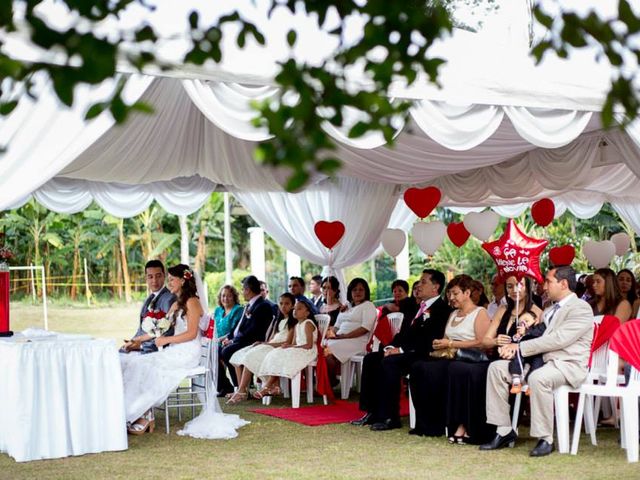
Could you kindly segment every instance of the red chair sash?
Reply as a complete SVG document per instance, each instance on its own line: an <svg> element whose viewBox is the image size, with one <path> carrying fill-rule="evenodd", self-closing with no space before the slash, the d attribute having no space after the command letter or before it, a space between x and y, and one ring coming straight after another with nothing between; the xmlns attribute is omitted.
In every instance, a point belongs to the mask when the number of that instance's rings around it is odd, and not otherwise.
<svg viewBox="0 0 640 480"><path fill-rule="evenodd" d="M618 328L611 338L609 348L615 352L624 360L635 368L640 370L640 320L636 319L626 322Z"/></svg>
<svg viewBox="0 0 640 480"><path fill-rule="evenodd" d="M329 379L328 370L324 353L324 349L321 344L321 337L319 334L316 347L317 347L316 375L317 383L316 390L319 395L326 395L329 401L334 402L335 398L331 384Z"/></svg>
<svg viewBox="0 0 640 480"><path fill-rule="evenodd" d="M588 365L590 369L592 363L592 359L594 352L611 339L612 336L620 326L620 320L616 317L612 315L605 315L600 323L601 324L594 324L594 332L591 347Z"/></svg>

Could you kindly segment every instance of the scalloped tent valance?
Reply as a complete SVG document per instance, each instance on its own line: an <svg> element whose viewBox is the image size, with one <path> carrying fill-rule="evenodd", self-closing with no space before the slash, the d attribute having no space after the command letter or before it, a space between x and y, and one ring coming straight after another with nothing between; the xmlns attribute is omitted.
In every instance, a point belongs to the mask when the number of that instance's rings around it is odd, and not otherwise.
<svg viewBox="0 0 640 480"><path fill-rule="evenodd" d="M276 240L301 256L318 262L329 262L320 243L307 235L316 220L342 220L361 245L355 250L344 242L334 250L333 264L343 266L361 261L376 250L382 230L388 226L409 229L415 218L399 200L404 189L414 185L437 185L444 194L441 204L461 212L490 206L502 215L515 216L540 197L554 198L559 212L568 209L583 219L594 215L607 201L640 232L640 216L636 207L640 202L640 124L634 123L623 130L603 130L596 107L602 100L601 84L590 90L582 83L569 84L565 75L554 90L549 72L527 69L525 75L502 77L500 71L491 72L494 84L476 75L465 89L460 64L453 64L444 76L445 88L441 91L425 88L397 89L398 97L414 98L408 123L398 125L394 148L389 148L377 133L350 140L345 129L324 126L338 143L337 154L344 164L336 183L317 175L308 189L295 195L282 192L286 172L254 164L252 153L257 142L267 139L267 133L251 125L250 100L275 96L278 91L266 82L257 85L218 79L170 78L133 75L126 93L130 99L141 99L155 107L154 115L135 114L125 125L116 126L106 113L85 124L82 113L102 91L88 88L77 92L78 103L71 109L61 108L45 84L38 102L24 101L10 116L0 121L0 142L8 148L0 156L0 209L18 207L32 196L51 209L71 213L84 209L93 199L110 213L123 217L136 215L155 200L171 213L188 214L198 209L217 186L232 191L252 215ZM570 109L576 102L586 106L581 109Z"/></svg>

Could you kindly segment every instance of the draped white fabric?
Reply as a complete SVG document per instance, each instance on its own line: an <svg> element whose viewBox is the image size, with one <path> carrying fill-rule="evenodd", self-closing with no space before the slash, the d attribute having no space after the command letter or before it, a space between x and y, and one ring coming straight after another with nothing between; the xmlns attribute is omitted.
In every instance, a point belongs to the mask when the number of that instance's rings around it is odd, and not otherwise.
<svg viewBox="0 0 640 480"><path fill-rule="evenodd" d="M154 182L149 184L131 185L68 179L61 177L53 179L35 192L34 196L39 203L56 212L71 214L84 210L95 200L105 211L117 217L126 218L141 214L155 199L167 212L177 215L187 215L196 211L204 204L215 189L215 184L198 176L188 178L182 177L170 181Z"/></svg>
<svg viewBox="0 0 640 480"><path fill-rule="evenodd" d="M54 335L46 338L37 338L28 343L7 339L0 340L0 445L0 451L6 452L18 462L106 451L127 450L127 445L121 368L114 340L73 338Z"/></svg>
<svg viewBox="0 0 640 480"><path fill-rule="evenodd" d="M77 87L75 94L76 99L73 108L66 108L57 99L51 90L50 85L37 81L36 89L40 92L39 100L35 102L28 98L23 99L11 115L0 119L0 145L7 150L0 154L0 185L2 193L0 197L0 209L15 204L56 175L83 152L89 148L100 136L113 127L114 122L109 113L103 113L88 123L84 121L85 110L93 103L108 93L114 84L110 81L98 88ZM124 93L125 98L129 101L138 99L152 81L152 77L132 76Z"/></svg>
<svg viewBox="0 0 640 480"><path fill-rule="evenodd" d="M382 184L375 184L355 179L342 178L334 182L326 181L303 192L294 194L267 192L256 192L234 191L233 193L244 206L252 217L283 247L310 261L320 265L332 265L337 270L369 259L379 244L381 233L387 226L398 199L398 190L394 185ZM321 221L341 221L345 226L346 231L342 240L330 253L315 236L313 228L316 222Z"/></svg>

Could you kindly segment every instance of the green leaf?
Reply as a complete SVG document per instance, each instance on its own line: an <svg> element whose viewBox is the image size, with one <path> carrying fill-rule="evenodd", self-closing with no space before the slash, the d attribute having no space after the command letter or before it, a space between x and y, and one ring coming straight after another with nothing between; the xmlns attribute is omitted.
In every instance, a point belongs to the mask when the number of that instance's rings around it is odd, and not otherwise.
<svg viewBox="0 0 640 480"><path fill-rule="evenodd" d="M198 27L199 19L199 15L197 11L193 10L189 15L188 19L189 23L191 29L197 29Z"/></svg>
<svg viewBox="0 0 640 480"><path fill-rule="evenodd" d="M292 47L295 45L297 38L297 34L295 30L291 29L287 34L287 42L290 47Z"/></svg>
<svg viewBox="0 0 640 480"><path fill-rule="evenodd" d="M15 109L18 104L18 100L12 100L14 101L2 102L0 104L0 115L1 115L5 116L9 114Z"/></svg>
<svg viewBox="0 0 640 480"><path fill-rule="evenodd" d="M102 113L105 109L107 104L103 103L97 103L92 105L91 106L87 111L85 115L85 120L90 120L96 117Z"/></svg>
<svg viewBox="0 0 640 480"><path fill-rule="evenodd" d="M305 186L309 179L309 174L305 171L301 170L297 170L288 178L286 183L285 188L288 192L295 192L299 190Z"/></svg>

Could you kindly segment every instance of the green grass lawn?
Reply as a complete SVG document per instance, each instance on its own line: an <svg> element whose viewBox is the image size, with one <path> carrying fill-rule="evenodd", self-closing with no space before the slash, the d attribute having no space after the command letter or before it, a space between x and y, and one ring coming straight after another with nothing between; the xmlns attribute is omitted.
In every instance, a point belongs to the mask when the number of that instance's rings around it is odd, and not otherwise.
<svg viewBox="0 0 640 480"><path fill-rule="evenodd" d="M582 436L579 456L553 454L541 459L531 459L527 453L536 443L526 437L527 429L521 429L522 438L514 448L495 452L481 452L474 446L447 445L445 438L435 439L416 438L407 434L408 418L403 429L386 432L372 432L368 429L343 424L318 427L308 427L245 411L259 406L258 401L250 401L235 407L226 407L225 411L239 414L252 423L239 430L239 437L233 440L213 441L179 437L174 433L180 425L176 418L172 420L172 434L164 434L162 417L158 418L158 429L152 434L129 438L129 451L98 454L19 464L5 454L0 454L0 479L23 479L46 478L73 479L102 478L145 479L161 478L174 479L245 479L316 478L320 479L435 478L440 480L455 479L595 479L640 479L640 464L627 464L624 450L618 447L618 430L604 429L598 431L598 447L591 446L587 436ZM135 330L137 307L118 306L109 308L86 308L54 307L50 310L50 329L57 331L87 333L103 337L124 338ZM34 325L41 325L42 310L32 306L12 305L12 329L19 330ZM272 406L286 406L289 402L277 398Z"/></svg>

